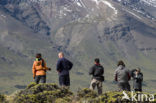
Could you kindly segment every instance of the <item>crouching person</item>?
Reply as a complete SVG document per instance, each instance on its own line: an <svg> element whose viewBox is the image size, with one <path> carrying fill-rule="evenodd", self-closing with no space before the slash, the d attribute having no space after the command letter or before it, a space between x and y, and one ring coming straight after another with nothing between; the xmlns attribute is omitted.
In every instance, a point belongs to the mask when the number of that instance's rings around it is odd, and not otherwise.
<svg viewBox="0 0 156 103"><path fill-rule="evenodd" d="M33 74L33 79L35 79L35 81L38 85L39 82L44 83L46 83L46 72L47 70L51 70L51 68L46 67L46 62L45 62L43 58L42 60L42 57L40 53L36 54L36 59L33 64L32 70Z"/></svg>
<svg viewBox="0 0 156 103"><path fill-rule="evenodd" d="M102 95L102 83L104 80L104 75L103 77L104 72L104 68L103 67L100 63L100 61L97 57L94 62L95 62L94 66L90 68L89 74L93 76L92 79L90 86L91 91L92 90L96 89L94 88L97 87L99 96L101 93Z"/></svg>

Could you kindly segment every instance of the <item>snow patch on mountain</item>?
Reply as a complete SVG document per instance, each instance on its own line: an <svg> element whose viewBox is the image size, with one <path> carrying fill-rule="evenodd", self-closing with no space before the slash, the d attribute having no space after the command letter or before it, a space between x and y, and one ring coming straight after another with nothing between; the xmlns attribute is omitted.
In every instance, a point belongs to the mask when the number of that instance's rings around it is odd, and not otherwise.
<svg viewBox="0 0 156 103"><path fill-rule="evenodd" d="M81 7L83 6L78 2L77 1L77 5Z"/></svg>
<svg viewBox="0 0 156 103"><path fill-rule="evenodd" d="M139 19L143 19L141 17L130 11L126 10L124 11L126 11Z"/></svg>
<svg viewBox="0 0 156 103"><path fill-rule="evenodd" d="M82 0L74 0L74 1L78 6L86 8L86 7Z"/></svg>
<svg viewBox="0 0 156 103"><path fill-rule="evenodd" d="M6 16L1 14L0 16L4 18L6 18Z"/></svg>
<svg viewBox="0 0 156 103"><path fill-rule="evenodd" d="M143 0L141 1L151 6L156 7L156 0Z"/></svg>
<svg viewBox="0 0 156 103"><path fill-rule="evenodd" d="M100 3L103 3L109 7L114 10L115 14L119 13L118 12L116 8L109 2L105 0L91 0L96 3L97 7Z"/></svg>
<svg viewBox="0 0 156 103"><path fill-rule="evenodd" d="M28 0L26 1L37 2L45 2L47 0Z"/></svg>
<svg viewBox="0 0 156 103"><path fill-rule="evenodd" d="M64 7L64 10L71 13L72 11L72 10L66 7Z"/></svg>
<svg viewBox="0 0 156 103"><path fill-rule="evenodd" d="M115 11L115 15L116 14L118 13L117 9L113 6L112 5L111 3L107 1L103 1L104 3Z"/></svg>

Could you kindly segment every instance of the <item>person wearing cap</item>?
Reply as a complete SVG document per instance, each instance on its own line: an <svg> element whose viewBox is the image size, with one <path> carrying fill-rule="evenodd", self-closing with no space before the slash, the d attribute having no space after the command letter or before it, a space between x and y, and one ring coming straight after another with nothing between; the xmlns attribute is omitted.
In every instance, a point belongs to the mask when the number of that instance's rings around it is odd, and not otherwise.
<svg viewBox="0 0 156 103"><path fill-rule="evenodd" d="M143 73L141 73L141 69L139 68L138 68L134 70L132 75L133 81L133 87L136 92L138 92L136 91L142 92L142 87L143 77Z"/></svg>
<svg viewBox="0 0 156 103"><path fill-rule="evenodd" d="M38 85L39 82L43 83L46 83L46 72L47 70L51 70L51 68L48 68L46 65L46 63L42 57L43 56L39 53L37 54L36 55L36 59L33 64L32 68L33 78Z"/></svg>

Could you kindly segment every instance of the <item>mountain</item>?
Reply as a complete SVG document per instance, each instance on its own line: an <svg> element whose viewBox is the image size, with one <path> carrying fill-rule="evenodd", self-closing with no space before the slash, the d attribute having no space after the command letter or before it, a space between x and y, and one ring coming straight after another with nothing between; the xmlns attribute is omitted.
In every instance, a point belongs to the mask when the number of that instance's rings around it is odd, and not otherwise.
<svg viewBox="0 0 156 103"><path fill-rule="evenodd" d="M57 54L59 51L63 51L68 59L74 62L74 67L71 72L72 90L77 90L77 88L88 87L91 78L88 74L88 70L93 64L94 58L99 57L105 68L105 76L106 80L104 84L104 90L116 90L116 86L113 82L113 75L117 61L121 59L125 61L128 69L133 69L137 67L141 68L144 75L144 90L148 92L154 92L156 81L155 77L156 43L156 25L155 2L142 0L0 0L0 66L0 73L2 74L0 80L0 91L3 93L10 93L18 88L19 89L24 88L32 79L31 67L36 53L41 52L47 62L48 66L52 68L52 72L47 72L47 82L53 82L58 83L58 78L56 70Z"/></svg>

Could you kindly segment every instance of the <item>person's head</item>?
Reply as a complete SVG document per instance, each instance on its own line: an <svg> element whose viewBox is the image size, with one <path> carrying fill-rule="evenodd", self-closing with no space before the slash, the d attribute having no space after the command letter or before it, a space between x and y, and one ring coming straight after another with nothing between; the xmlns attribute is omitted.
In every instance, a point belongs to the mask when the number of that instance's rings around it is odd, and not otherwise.
<svg viewBox="0 0 156 103"><path fill-rule="evenodd" d="M42 57L41 53L37 53L36 56L36 58L42 58Z"/></svg>
<svg viewBox="0 0 156 103"><path fill-rule="evenodd" d="M94 64L100 64L100 59L99 58L95 58L94 62L96 63Z"/></svg>
<svg viewBox="0 0 156 103"><path fill-rule="evenodd" d="M137 67L136 72L140 73L142 71L140 70L142 69L138 68Z"/></svg>
<svg viewBox="0 0 156 103"><path fill-rule="evenodd" d="M58 55L59 58L63 58L64 57L64 53L62 52L61 51Z"/></svg>
<svg viewBox="0 0 156 103"><path fill-rule="evenodd" d="M119 61L118 62L117 66L123 65L121 66L125 67L125 65L123 61L121 60Z"/></svg>

